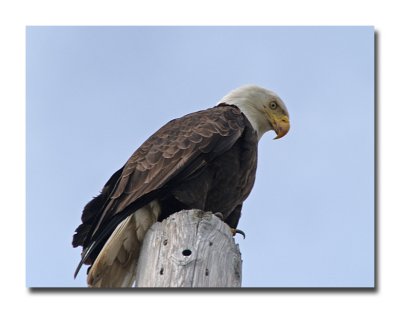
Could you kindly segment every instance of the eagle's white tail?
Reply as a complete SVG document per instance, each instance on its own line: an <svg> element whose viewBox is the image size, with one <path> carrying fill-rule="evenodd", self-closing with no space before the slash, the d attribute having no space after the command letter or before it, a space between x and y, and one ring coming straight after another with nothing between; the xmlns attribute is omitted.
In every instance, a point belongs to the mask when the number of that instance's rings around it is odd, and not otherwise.
<svg viewBox="0 0 400 313"><path fill-rule="evenodd" d="M154 201L141 208L120 223L107 241L91 268L88 274L87 281L89 287L106 288L131 287L134 282L136 274L136 268L142 242L147 231L157 220L160 214L160 207L157 201Z"/></svg>

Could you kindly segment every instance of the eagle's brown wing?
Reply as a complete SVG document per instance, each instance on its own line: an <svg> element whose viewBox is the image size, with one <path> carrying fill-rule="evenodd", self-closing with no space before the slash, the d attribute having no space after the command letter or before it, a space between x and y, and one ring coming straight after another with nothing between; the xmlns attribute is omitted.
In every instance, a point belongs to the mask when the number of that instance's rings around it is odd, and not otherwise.
<svg viewBox="0 0 400 313"><path fill-rule="evenodd" d="M83 223L78 227L74 236L73 246L81 245L87 250L83 252L80 267L100 243L104 242L121 221L134 212L170 189L174 184L181 183L195 174L208 162L230 149L242 134L245 126L245 118L235 106L220 105L220 106L190 114L178 119L172 120L160 129L139 147L120 171L120 175L113 176L100 194L101 201L97 201L96 206L86 205L82 217ZM94 257L90 256L91 261L85 263L92 263Z"/></svg>

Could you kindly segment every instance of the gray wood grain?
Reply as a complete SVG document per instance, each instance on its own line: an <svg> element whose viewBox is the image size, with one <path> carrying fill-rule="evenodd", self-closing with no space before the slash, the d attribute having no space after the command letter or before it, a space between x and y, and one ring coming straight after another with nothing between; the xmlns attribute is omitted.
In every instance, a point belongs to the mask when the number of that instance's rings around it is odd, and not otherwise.
<svg viewBox="0 0 400 313"><path fill-rule="evenodd" d="M138 263L136 282L136 287L241 287L241 268L242 262L239 247L235 243L230 228L216 216L211 213L198 210L184 210L172 215L161 223L155 223L146 234L142 247Z"/></svg>

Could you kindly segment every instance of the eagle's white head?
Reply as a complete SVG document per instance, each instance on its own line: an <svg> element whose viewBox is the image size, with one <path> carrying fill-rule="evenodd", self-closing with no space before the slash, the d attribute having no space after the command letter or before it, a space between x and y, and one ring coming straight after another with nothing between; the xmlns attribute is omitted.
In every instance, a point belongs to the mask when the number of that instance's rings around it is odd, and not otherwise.
<svg viewBox="0 0 400 313"><path fill-rule="evenodd" d="M276 93L258 86L252 85L247 85L238 88L232 91L222 98L219 102L237 106L242 111L258 134L258 139L260 139L264 133L270 130L274 130L277 135L275 139L281 138L288 132L290 127L289 116L287 109L284 103Z"/></svg>

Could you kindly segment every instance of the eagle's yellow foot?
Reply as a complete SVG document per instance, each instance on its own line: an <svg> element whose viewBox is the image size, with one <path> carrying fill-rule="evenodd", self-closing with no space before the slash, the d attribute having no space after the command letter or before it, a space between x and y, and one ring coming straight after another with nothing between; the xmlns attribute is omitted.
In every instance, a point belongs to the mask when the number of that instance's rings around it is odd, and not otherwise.
<svg viewBox="0 0 400 313"><path fill-rule="evenodd" d="M236 234L240 234L244 237L242 238L245 239L245 235L246 236L244 232L242 230L238 229L231 228L232 235L235 236Z"/></svg>

